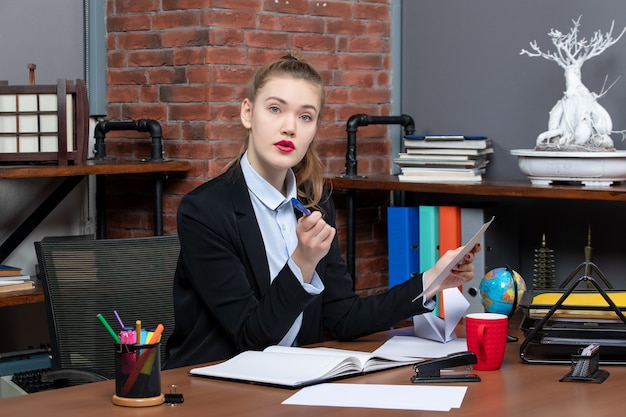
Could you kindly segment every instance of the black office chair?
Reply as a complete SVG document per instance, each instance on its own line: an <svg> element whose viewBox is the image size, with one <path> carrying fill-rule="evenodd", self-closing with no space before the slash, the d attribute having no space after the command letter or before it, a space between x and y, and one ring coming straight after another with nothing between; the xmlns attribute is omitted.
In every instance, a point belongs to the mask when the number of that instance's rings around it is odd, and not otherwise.
<svg viewBox="0 0 626 417"><path fill-rule="evenodd" d="M160 358L164 358L165 342L174 329L172 284L180 247L177 235L137 238L72 240L47 238L35 244L42 282L49 325L52 359L52 371L44 375L47 380L66 380L55 386L65 386L114 378L114 340L97 316L100 312L118 335L121 328L113 312L118 313L125 326L134 328L136 320L141 320L143 328L154 329L159 322L164 325Z"/></svg>

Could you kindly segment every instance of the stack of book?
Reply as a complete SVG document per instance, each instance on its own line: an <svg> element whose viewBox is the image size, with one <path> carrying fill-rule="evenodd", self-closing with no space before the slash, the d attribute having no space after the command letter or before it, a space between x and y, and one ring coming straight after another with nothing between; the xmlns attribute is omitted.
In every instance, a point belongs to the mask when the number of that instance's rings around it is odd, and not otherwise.
<svg viewBox="0 0 626 417"><path fill-rule="evenodd" d="M29 289L34 288L34 283L28 275L22 275L22 272L21 268L0 264L0 293Z"/></svg>
<svg viewBox="0 0 626 417"><path fill-rule="evenodd" d="M400 153L393 161L401 168L400 181L430 182L481 182L487 166L489 155L493 153L492 141L484 136L446 135L406 135L404 141L405 152Z"/></svg>

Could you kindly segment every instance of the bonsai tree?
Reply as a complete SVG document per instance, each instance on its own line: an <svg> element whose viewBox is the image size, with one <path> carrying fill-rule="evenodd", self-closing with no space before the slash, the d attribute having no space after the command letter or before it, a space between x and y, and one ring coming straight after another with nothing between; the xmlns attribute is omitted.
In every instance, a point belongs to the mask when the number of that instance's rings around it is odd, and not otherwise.
<svg viewBox="0 0 626 417"><path fill-rule="evenodd" d="M555 52L542 52L536 41L530 42L531 51L523 49L519 54L534 57L540 57L556 62L564 71L566 89L563 96L549 112L548 130L540 134L537 138L535 150L580 151L615 151L610 134L617 133L624 135L624 131L612 132L612 121L610 115L598 102L598 98L603 97L609 89L604 86L601 92L597 94L589 91L582 82L581 71L584 62L600 54L618 41L625 32L625 27L617 37L613 38L614 21L607 33L596 31L590 40L583 38L579 40L578 35L581 16L574 23L569 33L564 34L552 28L548 34L556 48Z"/></svg>

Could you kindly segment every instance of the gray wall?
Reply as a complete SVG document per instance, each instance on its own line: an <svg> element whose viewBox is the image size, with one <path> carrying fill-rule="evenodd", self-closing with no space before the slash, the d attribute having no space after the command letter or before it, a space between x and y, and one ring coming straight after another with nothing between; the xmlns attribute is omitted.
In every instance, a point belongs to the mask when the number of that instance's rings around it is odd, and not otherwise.
<svg viewBox="0 0 626 417"><path fill-rule="evenodd" d="M28 74L27 63L36 63L36 84L55 84L58 78L73 79L84 78L84 63L83 0L0 0L0 80L6 80L12 85L28 85ZM33 242L47 236L81 234L87 232L89 219L87 182L83 181L54 211L3 263L21 266L26 274L34 275L36 259ZM41 179L0 180L0 241L4 241L61 180L57 179ZM47 343L49 339L45 311L42 303L0 308L0 329L3 335L0 339L0 353L25 349Z"/></svg>
<svg viewBox="0 0 626 417"><path fill-rule="evenodd" d="M565 87L563 71L555 62L519 54L522 49L529 49L529 42L536 40L543 51L555 49L547 33L553 28L567 34L573 25L572 21L582 15L579 37L589 39L595 30L607 31L615 19L615 37L626 25L626 2L622 0L477 0L465 1L443 0L402 0L402 111L415 119L417 133L458 133L489 136L494 142L495 153L487 170L486 177L492 179L527 179L519 170L516 159L510 155L510 149L533 148L537 135L547 129L549 111L561 97ZM549 247L555 250L557 281L562 280L584 259L584 247L587 243L587 229L591 226L594 261L615 287L624 287L623 272L626 268L626 247L614 237L626 235L626 222L622 221L626 204L564 200L526 199L505 200L502 208L519 221L506 223L511 238L520 244L500 261L519 270L528 282L532 282L534 250L540 246L542 233L546 234ZM614 130L626 129L626 36L599 56L585 62L582 69L582 81L592 92L600 93L607 76L609 84L623 76L600 102L612 117ZM617 149L626 149L620 135L614 133L613 140ZM458 199L447 199L449 204L458 203Z"/></svg>
<svg viewBox="0 0 626 417"><path fill-rule="evenodd" d="M543 51L555 49L547 35L552 27L566 34L573 25L571 21L582 15L579 37L589 38L595 30L608 31L614 18L616 36L626 25L626 3L622 0L476 0L466 1L444 0L403 1L403 31L402 112L414 116L417 133L457 133L486 135L494 140L495 153L487 170L486 178L525 178L509 150L534 147L536 136L547 129L548 112L561 97L565 87L563 71L557 64L543 58L520 55L521 48L529 49L529 42L536 40ZM591 91L600 93L606 76L609 84L626 73L626 35L601 55L585 62L582 69L582 81ZM626 77L623 77L600 102L612 117L614 130L626 130ZM617 149L626 149L620 135L612 135Z"/></svg>
<svg viewBox="0 0 626 417"><path fill-rule="evenodd" d="M27 63L37 64L36 84L56 84L56 80L60 78L71 79L84 78L83 0L1 0L0 5L0 73L0 80L8 80L10 85L28 85L28 74Z"/></svg>

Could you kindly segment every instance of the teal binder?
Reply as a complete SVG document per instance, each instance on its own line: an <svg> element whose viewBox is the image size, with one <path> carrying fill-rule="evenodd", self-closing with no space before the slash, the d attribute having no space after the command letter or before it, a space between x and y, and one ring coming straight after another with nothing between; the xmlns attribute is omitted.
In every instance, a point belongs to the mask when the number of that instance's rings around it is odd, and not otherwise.
<svg viewBox="0 0 626 417"><path fill-rule="evenodd" d="M388 270L389 288L401 283L410 278L411 274L420 272L419 261L419 207L388 207L387 211L388 229Z"/></svg>
<svg viewBox="0 0 626 417"><path fill-rule="evenodd" d="M437 261L439 257L439 206L419 206L420 231L419 235L420 255L420 268L422 272L432 267ZM438 299L433 314L440 316L440 306Z"/></svg>
<svg viewBox="0 0 626 417"><path fill-rule="evenodd" d="M432 267L437 261L439 257L439 217L438 206L419 206L419 235L420 257L420 273Z"/></svg>

